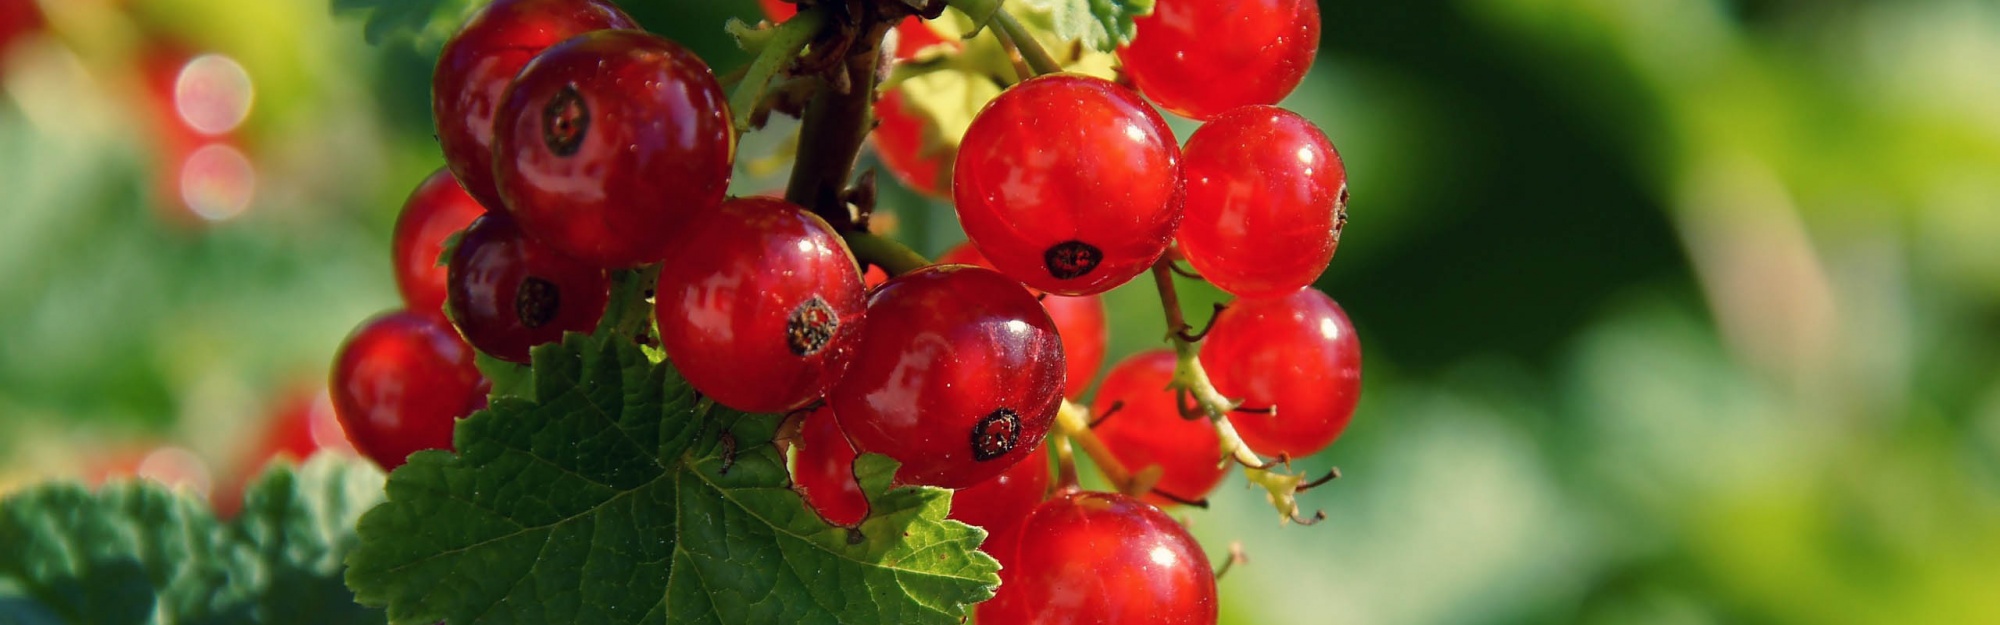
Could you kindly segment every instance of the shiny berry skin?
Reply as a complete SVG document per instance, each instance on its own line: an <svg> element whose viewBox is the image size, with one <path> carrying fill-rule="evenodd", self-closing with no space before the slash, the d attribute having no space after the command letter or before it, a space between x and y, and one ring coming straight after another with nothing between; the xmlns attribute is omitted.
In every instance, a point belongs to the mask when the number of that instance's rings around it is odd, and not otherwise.
<svg viewBox="0 0 2000 625"><path fill-rule="evenodd" d="M1105 309L1100 294L1075 297L1043 294L1039 299L1056 326L1063 343L1066 366L1065 397L1078 400L1094 379L1105 357L1108 346L1108 333ZM962 243L939 257L938 264L967 264L994 269L990 261L969 243Z"/></svg>
<svg viewBox="0 0 2000 625"><path fill-rule="evenodd" d="M979 625L1058 624L1180 625L1216 623L1219 609L1214 576L1202 547L1175 521L1155 507L1121 494L1071 491L1039 505L1021 524L1015 547L1003 560L1002 583L994 599L978 606Z"/></svg>
<svg viewBox="0 0 2000 625"><path fill-rule="evenodd" d="M1178 412L1175 394L1167 385L1172 381L1177 358L1172 350L1160 349L1139 352L1115 364L1092 402L1092 414L1103 421L1092 430L1122 463L1135 470L1158 464L1165 471L1154 489L1184 500L1200 500L1220 482L1227 467L1221 463L1221 444L1214 425L1207 418L1185 419ZM1165 506L1173 500L1149 493L1141 497L1149 503Z"/></svg>
<svg viewBox="0 0 2000 625"><path fill-rule="evenodd" d="M507 211L534 237L567 254L609 270L665 260L678 234L719 207L730 177L734 153L733 131L725 98L709 68L689 50L668 40L639 31L599 31L575 37L549 48L524 67L504 98L495 119L495 175Z"/></svg>
<svg viewBox="0 0 2000 625"><path fill-rule="evenodd" d="M497 358L518 363L529 363L531 346L560 340L564 332L591 332L597 325L609 303L609 278L603 270L564 255L526 236L512 219L503 214L487 214L469 226L449 262L448 289L451 318L472 345Z"/></svg>
<svg viewBox="0 0 2000 625"><path fill-rule="evenodd" d="M1028 456L994 478L957 490L954 494L948 518L986 529L989 533L989 543L1013 527L1047 497L1051 474L1046 444L1037 444Z"/></svg>
<svg viewBox="0 0 2000 625"><path fill-rule="evenodd" d="M886 454L902 463L897 476L899 483L961 488L992 478L1026 457L1046 436L1062 397L1064 370L1061 342L1048 315L1018 282L992 270L964 265L928 266L890 280L869 296L866 323L848 371L827 396L849 437L860 451Z"/></svg>
<svg viewBox="0 0 2000 625"><path fill-rule="evenodd" d="M950 167L955 153L947 149L934 154L921 153L925 143L926 121L907 107L900 89L890 89L877 101L876 110L879 123L871 135L876 152L885 168L900 182L910 189L931 197L947 197L950 183Z"/></svg>
<svg viewBox="0 0 2000 625"><path fill-rule="evenodd" d="M337 355L329 384L334 408L345 433L358 450L387 470L402 465L409 454L422 449L451 448L454 422L486 405L486 382L474 366L474 353L447 324L433 316L399 311L370 318L346 339Z"/></svg>
<svg viewBox="0 0 2000 625"><path fill-rule="evenodd" d="M726 406L748 412L785 412L822 397L846 368L862 326L866 295L854 258L838 234L820 218L784 200L762 197L732 198L690 230L685 244L662 268L654 299L664 349L679 371L698 391Z"/></svg>
<svg viewBox="0 0 2000 625"><path fill-rule="evenodd" d="M1141 92L1167 110L1191 119L1208 120L1240 105L1275 104L1293 91L1310 68L1317 53L1320 33L1320 10L1315 0L1243 0L1227 2L1208 0L1159 0L1152 15L1136 19L1136 37L1118 53L1125 72Z"/></svg>
<svg viewBox="0 0 2000 625"><path fill-rule="evenodd" d="M1219 288L1242 297L1282 296L1314 283L1333 257L1345 222L1346 182L1344 165L1333 145L1315 125L1296 114L1276 107L1259 105L1234 109L1200 127L1189 140L1182 156L1186 183L1185 215L1179 231L1180 251L1203 277Z"/></svg>
<svg viewBox="0 0 2000 625"><path fill-rule="evenodd" d="M442 316L446 295L447 270L439 262L447 239L466 228L474 219L485 213L485 209L461 188L448 170L441 169L422 182L407 200L396 222L392 247L396 283L408 310Z"/></svg>
<svg viewBox="0 0 2000 625"><path fill-rule="evenodd" d="M830 408L823 406L805 415L802 423L792 472L795 487L817 513L830 524L852 527L864 520L869 511L869 504L856 479L853 466L858 454L841 430L838 420Z"/></svg>
<svg viewBox="0 0 2000 625"><path fill-rule="evenodd" d="M977 114L962 141L955 161L953 194L961 223L970 240L1003 272L1037 289L1063 295L1086 295L1110 290L1146 270L1164 252L1180 219L1181 168L1179 146L1165 122L1136 93L1105 80L1072 74L1053 74L1029 79L1002 93Z"/></svg>
<svg viewBox="0 0 2000 625"><path fill-rule="evenodd" d="M442 48L432 82L432 111L438 139L452 173L479 202L494 211L503 206L493 176L494 118L503 94L521 68L543 49L581 33L604 29L636 29L640 26L611 3L603 0L497 0L476 12Z"/></svg>
<svg viewBox="0 0 2000 625"><path fill-rule="evenodd" d="M1325 294L1308 288L1280 298L1236 300L1221 314L1203 344L1199 358L1217 390L1227 397L1244 400L1243 408L1258 409L1276 406L1275 414L1232 413L1229 418L1243 439L1258 453L1268 455L1286 454L1296 459L1317 452L1335 440L1348 425L1361 392L1361 348L1352 325L1342 308Z"/></svg>

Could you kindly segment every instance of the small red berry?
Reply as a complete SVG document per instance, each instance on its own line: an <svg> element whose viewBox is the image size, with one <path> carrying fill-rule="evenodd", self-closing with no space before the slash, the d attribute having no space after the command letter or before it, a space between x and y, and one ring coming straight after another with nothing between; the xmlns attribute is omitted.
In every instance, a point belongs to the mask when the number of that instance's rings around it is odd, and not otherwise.
<svg viewBox="0 0 2000 625"><path fill-rule="evenodd" d="M396 223L392 246L396 283L408 310L442 316L446 295L447 270L440 262L446 240L463 230L486 210L464 191L448 170L440 169L422 182L406 201Z"/></svg>
<svg viewBox="0 0 2000 625"><path fill-rule="evenodd" d="M473 352L452 329L434 316L398 311L371 318L346 339L335 361L330 386L334 408L346 434L357 449L387 470L402 465L410 453L425 449L451 448L454 422L485 405L487 383L474 366Z"/></svg>
<svg viewBox="0 0 2000 625"><path fill-rule="evenodd" d="M1176 368L1176 355L1172 350L1154 349L1129 356L1111 369L1092 404L1092 413L1103 421L1092 430L1122 463L1135 470L1159 464L1164 472L1154 490L1184 500L1200 500L1221 481L1227 467L1221 463L1221 448L1215 425L1205 418L1186 419L1179 413L1175 392L1169 389ZM1149 493L1141 498L1156 505L1173 503L1172 499Z"/></svg>
<svg viewBox="0 0 2000 625"><path fill-rule="evenodd" d="M489 214L476 219L466 230L450 260L448 278L450 315L472 345L494 357L518 363L529 363L531 346L560 340L564 332L589 332L597 326L609 301L609 279L603 270L564 255L526 236L506 214Z"/></svg>
<svg viewBox="0 0 2000 625"><path fill-rule="evenodd" d="M858 454L843 432L831 408L823 406L808 413L801 424L792 473L795 487L817 513L830 524L849 527L857 525L866 518L870 506L855 477L853 466Z"/></svg>
<svg viewBox="0 0 2000 625"><path fill-rule="evenodd" d="M1195 120L1208 120L1232 108L1245 105L1278 103L1300 83L1316 57L1320 33L1320 14L1316 0L1159 0L1152 15L1136 19L1136 37L1118 53L1126 73L1142 92L1169 111Z"/></svg>
<svg viewBox="0 0 2000 625"><path fill-rule="evenodd" d="M1187 185L1184 218L1179 231L1180 251L1202 276L1217 287L1242 297L1283 296L1313 283L1332 260L1345 219L1346 174L1341 157L1323 133L1309 121L1285 109L1262 105L1236 108L1200 127L1190 138L1183 154Z"/></svg>
<svg viewBox="0 0 2000 625"><path fill-rule="evenodd" d="M1352 325L1342 308L1325 294L1308 288L1283 297L1237 300L1222 312L1205 340L1199 358L1217 390L1225 396L1243 400L1246 411L1233 412L1229 417L1244 441L1257 453L1301 458L1321 450L1335 440L1350 422L1361 392L1361 347ZM1276 412L1260 415L1256 410L1274 407Z"/></svg>

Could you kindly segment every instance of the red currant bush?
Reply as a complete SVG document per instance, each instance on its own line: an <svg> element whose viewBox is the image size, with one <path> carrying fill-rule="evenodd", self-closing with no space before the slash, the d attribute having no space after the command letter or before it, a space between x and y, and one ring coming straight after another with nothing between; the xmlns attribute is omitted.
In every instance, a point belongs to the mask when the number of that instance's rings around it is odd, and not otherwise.
<svg viewBox="0 0 2000 625"><path fill-rule="evenodd" d="M409 454L424 449L451 448L454 421L485 405L486 384L473 364L473 351L441 319L409 312L395 312L378 316L362 324L342 345L333 368L330 385L334 409L345 432L358 450L387 470L402 465Z"/></svg>
<svg viewBox="0 0 2000 625"><path fill-rule="evenodd" d="M466 228L473 220L485 212L483 207L464 191L447 170L440 170L423 181L406 202L396 222L392 247L396 283L408 310L442 316L447 293L447 271L439 262L447 239Z"/></svg>
<svg viewBox="0 0 2000 625"><path fill-rule="evenodd" d="M1319 8L1315 0L1246 0L1223 2L1204 0L1159 0L1152 15L1136 19L1137 37L1118 53L1125 72L1142 92L1169 111L1192 119L1209 120L1237 106L1278 103L1300 83L1316 57L1320 32Z"/></svg>
<svg viewBox="0 0 2000 625"><path fill-rule="evenodd" d="M1023 520L1012 553L998 557L1003 563L1002 584L994 599L978 607L980 625L1003 625L1035 623L1117 623L1122 625L1211 624L1219 619L1215 579L1205 553L1177 522L1153 506L1115 493L1070 492L1043 503Z"/></svg>
<svg viewBox="0 0 2000 625"><path fill-rule="evenodd" d="M636 29L638 25L610 2L599 0L496 0L475 13L443 47L432 82L432 109L438 139L452 174L486 207L497 210L502 204L493 176L493 140L495 113L504 92L519 70L543 49L578 34L603 29Z"/></svg>
<svg viewBox="0 0 2000 625"><path fill-rule="evenodd" d="M611 270L656 262L668 257L676 235L720 206L734 159L734 137L724 95L706 63L678 44L640 31L610 30L584 34L547 49L522 69L505 95L495 119L495 174L505 207L531 235L570 255Z"/></svg>
<svg viewBox="0 0 2000 625"><path fill-rule="evenodd" d="M1164 251L1181 217L1181 171L1179 147L1166 123L1133 92L1105 80L1073 74L1053 74L1025 80L994 99L974 119L960 145L954 166L953 191L957 213L969 239L1002 271L1036 289L1063 295L1087 295L1111 289L1146 270Z"/></svg>
<svg viewBox="0 0 2000 625"><path fill-rule="evenodd" d="M560 339L564 332L590 332L603 315L609 298L609 280L603 270L568 257L526 236L509 216L491 213L472 222L451 257L448 269L449 303L452 319L472 345L494 357L517 363L528 363L530 347Z"/></svg>
<svg viewBox="0 0 2000 625"><path fill-rule="evenodd" d="M1243 410L1229 416L1243 440L1259 453L1304 457L1327 447L1347 427L1359 398L1361 377L1360 343L1344 310L1326 294L1305 288L1285 297L1237 300L1219 315L1199 355L1217 390L1228 397L1243 399ZM1275 408L1265 415L1254 412Z"/></svg>
<svg viewBox="0 0 2000 625"><path fill-rule="evenodd" d="M1094 431L1120 461L1135 469L1159 464L1164 472L1154 490L1184 501L1200 500L1221 481L1226 467L1221 462L1221 444L1214 425L1207 418L1184 419L1179 412L1174 392L1168 388L1174 376L1176 357L1172 350L1154 349L1130 356L1113 367L1092 404L1094 414L1103 420ZM1149 493L1143 499L1158 506L1173 503L1172 499Z"/></svg>
<svg viewBox="0 0 2000 625"><path fill-rule="evenodd" d="M852 253L825 221L784 200L761 197L732 199L692 229L685 245L662 267L655 298L661 338L668 356L694 388L726 406L749 412L784 412L820 398L846 368L862 324L866 293Z"/></svg>
<svg viewBox="0 0 2000 625"><path fill-rule="evenodd" d="M794 486L813 509L829 524L850 527L856 526L867 517L869 504L856 479L853 466L858 454L850 443L831 409L823 406L806 414L801 424L792 467Z"/></svg>
<svg viewBox="0 0 2000 625"><path fill-rule="evenodd" d="M1203 277L1221 289L1243 297L1267 297L1287 294L1312 284L1332 260L1345 219L1346 181L1344 165L1333 145L1317 127L1297 114L1275 107L1258 105L1234 109L1201 126L1190 138L1184 152L1186 179L1185 215L1178 236L1181 252Z"/></svg>
<svg viewBox="0 0 2000 625"><path fill-rule="evenodd" d="M890 280L868 297L867 322L848 371L827 397L857 450L887 455L902 463L896 478L902 483L961 488L992 478L1026 457L1046 435L1063 395L1064 369L1061 342L1046 312L1017 281L987 269L961 265L930 266Z"/></svg>

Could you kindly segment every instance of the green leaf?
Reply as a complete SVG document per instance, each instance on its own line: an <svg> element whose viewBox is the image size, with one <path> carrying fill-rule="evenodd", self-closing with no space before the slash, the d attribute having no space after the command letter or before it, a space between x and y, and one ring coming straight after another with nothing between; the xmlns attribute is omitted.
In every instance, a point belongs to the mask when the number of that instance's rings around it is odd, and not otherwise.
<svg viewBox="0 0 2000 625"><path fill-rule="evenodd" d="M1112 52L1118 46L1130 41L1136 35L1135 18L1150 15L1154 9L1154 0L1017 0L1018 4L1027 10L1018 15L1024 22L1048 28L1060 42L1080 41L1084 46L1103 52Z"/></svg>
<svg viewBox="0 0 2000 625"><path fill-rule="evenodd" d="M341 582L342 560L358 541L352 529L360 514L381 499L382 475L370 464L355 458L325 455L297 469L281 465L271 470L247 491L240 517L225 524L195 498L149 482L113 483L94 493L77 484L52 484L29 489L0 502L0 583L0 622L43 623L383 623L382 612L359 605Z"/></svg>
<svg viewBox="0 0 2000 625"><path fill-rule="evenodd" d="M365 41L376 46L394 40L410 39L422 42L427 46L434 42L439 42L467 18L475 7L485 4L488 0L331 0L331 8L334 15L366 14L363 30Z"/></svg>
<svg viewBox="0 0 2000 625"><path fill-rule="evenodd" d="M394 622L791 623L957 623L997 585L997 562L976 550L984 531L944 519L950 494L938 488L888 488L895 463L872 455L857 463L857 474L872 502L871 517L854 531L827 525L790 489L783 459L772 443L779 418L738 413L701 400L670 368L651 359L629 340L571 334L561 344L539 346L533 353L534 400L506 396L458 425L454 454L422 451L388 477L387 500L360 520L361 547L348 558L347 582L363 603L386 606Z"/></svg>

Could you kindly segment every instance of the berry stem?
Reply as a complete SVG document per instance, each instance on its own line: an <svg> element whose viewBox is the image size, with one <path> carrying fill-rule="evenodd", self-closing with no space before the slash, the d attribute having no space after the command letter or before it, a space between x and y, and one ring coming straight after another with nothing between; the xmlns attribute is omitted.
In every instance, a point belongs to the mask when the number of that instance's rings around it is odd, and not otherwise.
<svg viewBox="0 0 2000 625"><path fill-rule="evenodd" d="M1075 443L1093 462L1105 479L1118 491L1126 495L1137 496L1151 489L1151 483L1141 484L1130 471L1091 430L1088 410L1064 399L1057 414L1056 425L1059 433L1066 439ZM1073 463L1061 469L1065 473L1074 475ZM1150 481L1156 483L1157 477Z"/></svg>
<svg viewBox="0 0 2000 625"><path fill-rule="evenodd" d="M731 110L736 113L733 123L738 139L750 130L753 120L760 116L755 111L764 104L767 89L774 78L797 60L808 44L818 36L826 22L824 10L816 6L800 12L774 29L737 28L738 23L731 22L731 31L739 40L754 41L762 47L757 56L747 67L731 93L729 102Z"/></svg>
<svg viewBox="0 0 2000 625"><path fill-rule="evenodd" d="M880 267L891 276L897 276L931 264L931 261L900 242L888 237L861 231L846 232L843 237L856 258L865 263Z"/></svg>
<svg viewBox="0 0 2000 625"><path fill-rule="evenodd" d="M1004 46L1019 53L1036 75L1062 72L1062 66L1055 61L1026 28L1003 7L996 10L993 16L994 22L998 27L995 32Z"/></svg>
<svg viewBox="0 0 2000 625"><path fill-rule="evenodd" d="M811 210L840 233L856 232L855 218L842 196L865 138L874 126L872 108L882 41L894 21L875 19L873 12L865 12L858 34L847 57L829 70L809 101L803 114L796 162L785 195L787 200Z"/></svg>

